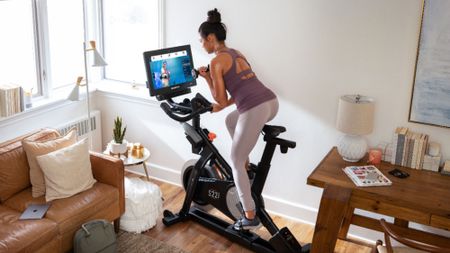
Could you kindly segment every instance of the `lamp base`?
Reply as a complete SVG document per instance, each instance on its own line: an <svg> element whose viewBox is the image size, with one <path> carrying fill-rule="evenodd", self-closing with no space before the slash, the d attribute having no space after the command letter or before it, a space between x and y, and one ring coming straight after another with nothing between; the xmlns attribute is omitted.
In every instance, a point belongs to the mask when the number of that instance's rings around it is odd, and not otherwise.
<svg viewBox="0 0 450 253"><path fill-rule="evenodd" d="M367 151L368 147L366 141L364 137L360 135L347 135L347 134L342 136L338 142L337 148L339 153L345 161L352 162L357 162L362 159L365 155Z"/></svg>

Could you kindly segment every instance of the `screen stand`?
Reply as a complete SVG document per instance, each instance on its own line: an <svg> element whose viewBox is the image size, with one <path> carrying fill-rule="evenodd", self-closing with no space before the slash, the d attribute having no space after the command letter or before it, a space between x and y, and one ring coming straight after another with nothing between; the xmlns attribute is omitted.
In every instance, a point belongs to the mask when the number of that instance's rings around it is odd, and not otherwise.
<svg viewBox="0 0 450 253"><path fill-rule="evenodd" d="M183 95L190 93L191 93L191 89L190 88L186 88L179 91L175 91L170 93L171 94L157 95L156 96L157 100L160 101L169 99L175 97Z"/></svg>

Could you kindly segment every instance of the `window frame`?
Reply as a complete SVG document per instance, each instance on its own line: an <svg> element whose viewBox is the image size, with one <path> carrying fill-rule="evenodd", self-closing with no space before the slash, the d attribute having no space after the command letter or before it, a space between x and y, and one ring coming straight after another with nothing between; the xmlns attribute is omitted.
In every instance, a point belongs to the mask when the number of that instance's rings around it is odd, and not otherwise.
<svg viewBox="0 0 450 253"><path fill-rule="evenodd" d="M104 46L105 41L104 34L104 23L103 2L108 0L98 0L98 4L96 13L99 15L96 19L97 23L96 25L97 29L97 35L98 41L101 46L98 50L103 55L105 55ZM158 4L158 49L165 47L165 7L165 0L157 0ZM131 83L135 85L145 86L145 84L141 84L130 81L128 82L120 81L113 79L106 78L106 72L104 67L102 67L100 77L103 80L112 81L122 83Z"/></svg>
<svg viewBox="0 0 450 253"><path fill-rule="evenodd" d="M33 24L32 23L35 52L36 84L37 91L33 96L34 99L43 99L51 97L55 89L59 89L60 87L54 89L52 84L51 75L50 52L47 0L30 0ZM97 40L97 50L104 56L104 46L105 41L104 32L104 23L103 2L106 0L100 0L92 1L83 0L83 5L84 38L80 39L80 48L84 40L86 43L90 40ZM158 4L158 47L162 49L165 45L165 5L164 0L157 0ZM105 73L105 68L101 67L92 79L93 74L87 73L91 79L100 80L114 80L112 79L107 79Z"/></svg>

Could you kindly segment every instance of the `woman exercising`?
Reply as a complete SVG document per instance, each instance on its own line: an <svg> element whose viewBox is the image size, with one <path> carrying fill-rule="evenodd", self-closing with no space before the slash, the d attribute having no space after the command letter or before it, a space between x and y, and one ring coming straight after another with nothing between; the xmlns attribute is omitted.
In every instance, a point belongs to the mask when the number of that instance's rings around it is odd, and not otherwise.
<svg viewBox="0 0 450 253"><path fill-rule="evenodd" d="M244 216L234 224L234 229L254 229L259 227L260 223L255 211L255 204L251 194L251 186L246 170L249 155L256 144L260 133L264 125L276 116L278 109L278 101L275 94L260 81L252 70L246 58L237 50L227 47L225 43L226 35L226 27L221 21L221 14L215 9L208 12L208 19L199 26L200 42L208 54L215 53L215 57L211 60L209 73L207 67L199 67L200 74L207 82L214 100L218 103L213 104L213 112L217 112L235 103L237 108L226 117L226 125L232 140L231 156L234 181L244 210ZM227 92L231 95L229 99Z"/></svg>

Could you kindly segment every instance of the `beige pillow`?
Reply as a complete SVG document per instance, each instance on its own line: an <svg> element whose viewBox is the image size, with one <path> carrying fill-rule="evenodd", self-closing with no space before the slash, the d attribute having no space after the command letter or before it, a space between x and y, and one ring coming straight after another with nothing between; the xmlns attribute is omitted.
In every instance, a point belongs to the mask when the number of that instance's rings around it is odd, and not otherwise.
<svg viewBox="0 0 450 253"><path fill-rule="evenodd" d="M49 201L56 199L66 198L91 188L96 181L93 177L90 160L88 139L84 139L72 145L44 155L36 157L39 164L44 174L46 190L45 199Z"/></svg>
<svg viewBox="0 0 450 253"><path fill-rule="evenodd" d="M70 130L66 135L55 139L43 141L35 141L23 140L22 143L23 149L25 150L28 162L30 169L30 180L32 187L32 195L34 198L39 197L45 195L45 183L44 176L40 167L35 157L42 155L47 154L54 151L71 145L77 142L77 133L75 128Z"/></svg>

